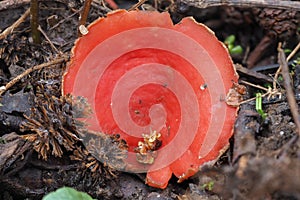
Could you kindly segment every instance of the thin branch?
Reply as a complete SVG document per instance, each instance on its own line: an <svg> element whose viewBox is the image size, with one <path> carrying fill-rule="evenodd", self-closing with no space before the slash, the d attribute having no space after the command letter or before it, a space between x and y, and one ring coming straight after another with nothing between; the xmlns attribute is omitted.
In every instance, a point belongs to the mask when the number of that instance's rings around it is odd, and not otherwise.
<svg viewBox="0 0 300 200"><path fill-rule="evenodd" d="M26 5L24 4L29 4L30 2L30 0L3 0L5 1L0 1L0 11L3 10L15 8L22 6Z"/></svg>
<svg viewBox="0 0 300 200"><path fill-rule="evenodd" d="M273 79L273 89L276 89L277 87L277 83L279 75L282 69L282 68L281 64L278 69L277 69Z"/></svg>
<svg viewBox="0 0 300 200"><path fill-rule="evenodd" d="M97 9L103 11L105 12L103 13L107 13L112 11L113 7L109 8L103 0L93 0L92 4L91 5ZM117 10L118 7L117 4L115 4Z"/></svg>
<svg viewBox="0 0 300 200"><path fill-rule="evenodd" d="M300 48L300 41L298 44L292 51L288 56L286 60L288 62L296 53Z"/></svg>
<svg viewBox="0 0 300 200"><path fill-rule="evenodd" d="M56 28L65 22L71 19L81 11L78 10L74 12L74 13L67 17L61 20L56 24L49 29L49 31L50 31Z"/></svg>
<svg viewBox="0 0 300 200"><path fill-rule="evenodd" d="M31 0L0 0L0 11L4 10L17 8L26 6L30 4L31 2ZM76 11L76 10L69 6L70 1L68 0L41 0L39 1L50 2L58 2L64 4L72 10L72 11Z"/></svg>
<svg viewBox="0 0 300 200"><path fill-rule="evenodd" d="M40 65L33 66L33 67L26 70L24 72L13 79L4 86L1 86L0 89L0 96L10 88L27 75L34 71L57 64L61 63L68 60L69 59L65 56L46 63L44 63Z"/></svg>
<svg viewBox="0 0 300 200"><path fill-rule="evenodd" d="M87 20L91 5L92 1L93 0L85 0L84 4L83 9L80 15L79 25L78 27L82 26L81 25L85 26ZM78 32L80 36L82 35L80 31Z"/></svg>
<svg viewBox="0 0 300 200"><path fill-rule="evenodd" d="M134 4L133 6L128 9L128 11L131 11L136 9L146 2L148 0L139 0L138 3Z"/></svg>
<svg viewBox="0 0 300 200"><path fill-rule="evenodd" d="M300 10L300 2L298 1L277 0L225 0L227 1L221 0L179 0L179 3L182 3L199 8L205 8L215 6L225 6L248 7L259 7L270 8L285 9Z"/></svg>
<svg viewBox="0 0 300 200"><path fill-rule="evenodd" d="M239 102L239 105L241 105L252 101L257 99L257 97L253 97L248 99L247 99L243 101ZM266 97L264 96L270 95L270 92L268 92L263 94L262 93L261 97Z"/></svg>
<svg viewBox="0 0 300 200"><path fill-rule="evenodd" d="M251 77L257 80L259 80L263 82L268 82L272 83L273 81L273 79L268 76L265 75L261 73L255 71L251 69L251 70L247 68L246 68L239 64L235 64L235 67L238 73L241 74Z"/></svg>
<svg viewBox="0 0 300 200"><path fill-rule="evenodd" d="M22 22L24 22L27 17L28 17L30 13L30 9L27 9L23 15L15 22L10 26L3 31L0 35L0 40L6 38L8 35L12 33L15 28L19 26Z"/></svg>
<svg viewBox="0 0 300 200"><path fill-rule="evenodd" d="M30 19L31 26L31 30L33 42L36 44L40 44L41 42L40 31L38 30L39 22L39 0L31 0L30 8L31 20Z"/></svg>
<svg viewBox="0 0 300 200"><path fill-rule="evenodd" d="M38 25L38 29L49 43L52 49L58 54L62 55L62 51L61 53L54 45L47 35L43 30L40 25L39 27Z"/></svg>
<svg viewBox="0 0 300 200"><path fill-rule="evenodd" d="M298 110L298 106L296 101L294 97L294 93L292 87L292 83L290 78L289 69L286 59L285 54L281 47L281 44L279 44L278 51L278 61L282 69L282 76L284 81L284 85L286 90L287 98L290 108L293 118L297 128L297 132L300 137L300 122Z"/></svg>
<svg viewBox="0 0 300 200"><path fill-rule="evenodd" d="M275 74L273 81L273 88L275 89L277 86L277 80L280 73L282 69L282 66L280 65ZM296 53L300 48L300 41L298 44L288 56L286 60L287 63Z"/></svg>
<svg viewBox="0 0 300 200"><path fill-rule="evenodd" d="M267 92L269 91L269 89L261 86L259 85L253 84L249 82L242 80L240 82L248 85L259 89L263 90Z"/></svg>

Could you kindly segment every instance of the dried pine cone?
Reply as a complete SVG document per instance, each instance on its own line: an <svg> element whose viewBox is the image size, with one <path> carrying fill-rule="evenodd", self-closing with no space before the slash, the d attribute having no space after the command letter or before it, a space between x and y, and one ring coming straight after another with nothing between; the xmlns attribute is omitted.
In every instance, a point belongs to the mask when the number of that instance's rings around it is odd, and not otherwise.
<svg viewBox="0 0 300 200"><path fill-rule="evenodd" d="M263 27L267 32L267 34L273 37L284 38L293 36L296 32L299 25L299 18L300 18L299 14L300 13L295 10L285 10L279 9L263 8L265 9L254 8L253 13L256 19L262 28Z"/></svg>

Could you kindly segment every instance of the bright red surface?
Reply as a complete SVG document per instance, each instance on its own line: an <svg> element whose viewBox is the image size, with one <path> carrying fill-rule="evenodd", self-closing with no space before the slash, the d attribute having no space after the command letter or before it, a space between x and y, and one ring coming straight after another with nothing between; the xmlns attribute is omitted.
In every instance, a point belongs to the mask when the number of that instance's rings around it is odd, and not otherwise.
<svg viewBox="0 0 300 200"><path fill-rule="evenodd" d="M109 134L119 133L127 142L130 148L128 159L128 171L137 172L147 172L147 184L156 187L165 188L173 172L181 181L195 174L200 166L206 162L215 160L226 147L231 136L237 108L228 107L224 101L225 96L232 84L237 79L230 56L224 47L204 25L195 23L191 18L183 19L181 23L174 26L171 21L169 15L165 13L119 10L93 23L89 28L89 33L77 41L73 50L74 54L63 82L63 92L86 97L93 108L94 113L87 121L91 129ZM163 146L158 150L158 155L153 165L144 166L136 162L133 150L141 140L143 132L149 134L151 129L162 133ZM199 89L202 84L207 84L207 88L203 90Z"/></svg>

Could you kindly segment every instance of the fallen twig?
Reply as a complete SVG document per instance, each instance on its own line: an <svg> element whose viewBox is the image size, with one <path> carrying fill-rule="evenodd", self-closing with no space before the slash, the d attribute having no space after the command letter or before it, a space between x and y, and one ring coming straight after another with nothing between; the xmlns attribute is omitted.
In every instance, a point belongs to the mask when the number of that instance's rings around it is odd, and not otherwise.
<svg viewBox="0 0 300 200"><path fill-rule="evenodd" d="M239 106L240 105L253 101L257 99L257 97L253 97L248 99L247 99L243 101L239 102ZM261 97L265 97L265 96L269 95L269 92L262 94Z"/></svg>
<svg viewBox="0 0 300 200"><path fill-rule="evenodd" d="M273 81L273 88L274 88L278 87L276 86L278 77L282 69L282 65L280 65L275 74ZM300 41L298 44L288 56L286 60L287 63L296 53L300 48Z"/></svg>
<svg viewBox="0 0 300 200"><path fill-rule="evenodd" d="M85 0L83 8L81 13L80 13L79 28L81 25L85 26L89 11L91 6L92 0ZM80 29L78 32L81 37L82 33L81 34Z"/></svg>
<svg viewBox="0 0 300 200"><path fill-rule="evenodd" d="M272 64L264 65L256 66L250 69L253 71L258 72L268 70L274 70L279 68L277 67L281 66L277 63L276 64ZM289 61L288 64L289 66L295 62L293 61ZM273 81L272 79L271 83Z"/></svg>
<svg viewBox="0 0 300 200"><path fill-rule="evenodd" d="M253 84L249 82L243 80L239 81L242 83L258 89L263 90L266 92L261 95L261 97L263 97L268 96L268 100L269 100L271 96L278 95L281 100L281 91L280 93L276 87L275 89L270 87L266 88L259 85ZM241 105L257 99L257 97L252 97L254 98L247 99L243 101L239 102L239 105Z"/></svg>
<svg viewBox="0 0 300 200"><path fill-rule="evenodd" d="M242 75L248 76L255 79L255 80L259 80L261 82L267 82L272 83L273 81L274 80L270 77L258 72L251 70L253 69L249 70L251 69L246 68L239 64L235 64L235 67L237 71L240 74L244 74Z"/></svg>
<svg viewBox="0 0 300 200"><path fill-rule="evenodd" d="M0 0L0 11L4 10L17 8L26 6L30 4L31 2L31 0ZM57 2L64 4L68 7L74 12L78 11L77 10L69 6L69 0L52 0L50 1ZM48 0L44 0L42 1L46 1ZM97 0L93 0L95 1Z"/></svg>
<svg viewBox="0 0 300 200"><path fill-rule="evenodd" d="M24 77L34 71L57 64L61 63L68 60L67 56L63 56L65 57L58 58L52 61L38 65L34 66L33 67L26 70L21 74L17 76L5 85L0 87L0 96L10 88Z"/></svg>
<svg viewBox="0 0 300 200"><path fill-rule="evenodd" d="M260 41L259 43L255 48L249 55L246 62L248 67L249 68L253 68L255 65L259 60L262 56L263 55L262 52L263 52L269 47L272 42L273 39L268 35L265 35Z"/></svg>
<svg viewBox="0 0 300 200"><path fill-rule="evenodd" d="M247 81L241 80L240 82L248 85L259 89L263 90L267 92L270 90L266 88L259 85L253 84Z"/></svg>
<svg viewBox="0 0 300 200"><path fill-rule="evenodd" d="M289 61L296 53L300 48L300 41L297 45L288 56L286 60L288 63Z"/></svg>
<svg viewBox="0 0 300 200"><path fill-rule="evenodd" d="M40 44L41 42L40 31L38 30L39 22L39 0L31 0L30 7L30 16L31 30L33 42L36 44Z"/></svg>
<svg viewBox="0 0 300 200"><path fill-rule="evenodd" d="M38 26L38 29L49 43L52 49L57 53L61 55L62 55L62 51L61 53L54 45L47 35L42 29L41 26Z"/></svg>
<svg viewBox="0 0 300 200"><path fill-rule="evenodd" d="M146 2L148 0L139 0L138 3L134 4L133 6L128 9L128 11L131 11L136 9Z"/></svg>
<svg viewBox="0 0 300 200"><path fill-rule="evenodd" d="M92 4L91 5L98 10L104 11L103 12L103 13L107 13L112 11L112 9L107 6L103 0L93 0Z"/></svg>
<svg viewBox="0 0 300 200"><path fill-rule="evenodd" d="M12 33L15 28L19 26L23 21L24 23L24 20L28 17L30 13L30 9L27 9L23 15L15 22L10 26L3 31L0 35L0 40L5 38L10 34Z"/></svg>
<svg viewBox="0 0 300 200"><path fill-rule="evenodd" d="M290 108L293 118L297 128L297 132L300 137L300 123L299 119L298 106L294 97L294 93L292 87L292 83L290 77L289 70L285 54L281 47L281 44L279 44L278 51L278 61L282 69L282 71L281 73L284 81L284 85L286 90L287 98Z"/></svg>
<svg viewBox="0 0 300 200"><path fill-rule="evenodd" d="M247 7L261 7L268 8L285 9L300 10L300 2L298 1L291 1L283 0L279 1L269 0L262 0L264 1L258 0L225 0L227 1L221 0L179 0L179 3L184 3L190 6L193 6L199 8L205 8L215 6L226 6Z"/></svg>
<svg viewBox="0 0 300 200"><path fill-rule="evenodd" d="M0 11L3 10L5 10L11 8L15 8L20 6L24 6L24 4L26 4L30 3L30 0L3 0L5 1L0 1Z"/></svg>
<svg viewBox="0 0 300 200"><path fill-rule="evenodd" d="M78 10L74 12L74 13L67 17L61 20L56 24L49 29L49 31L50 31L56 28L60 25L69 20L74 16L78 14L80 11Z"/></svg>
<svg viewBox="0 0 300 200"><path fill-rule="evenodd" d="M241 82L250 86L253 87L264 90L267 93L262 94L262 97L268 96L268 98L269 100L271 96L278 95L280 99L281 97L281 93L282 92L278 91L277 84L278 77L282 69L282 63L279 62L279 67L277 70L273 79L273 88L269 87L270 88L265 88L261 86L250 83L242 80ZM288 62L296 53L300 48L300 43L298 43L298 44L289 55L285 61L285 64L287 67L288 70ZM251 101L256 100L256 97L252 97L254 98L247 99L239 103L240 105L243 104L247 103ZM245 68L243 71L243 67L238 65L236 65L237 72L238 71L246 73ZM290 98L293 98L296 104L296 101L294 97L294 93L293 92ZM251 74L253 73L252 71L247 69L247 74ZM300 127L300 121L299 123L299 129ZM299 130L299 136L300 134L300 128ZM289 81L291 82L290 79ZM286 84L285 87L286 89ZM279 56L279 54L277 55ZM277 58L279 59L279 57ZM296 119L298 119L297 117Z"/></svg>

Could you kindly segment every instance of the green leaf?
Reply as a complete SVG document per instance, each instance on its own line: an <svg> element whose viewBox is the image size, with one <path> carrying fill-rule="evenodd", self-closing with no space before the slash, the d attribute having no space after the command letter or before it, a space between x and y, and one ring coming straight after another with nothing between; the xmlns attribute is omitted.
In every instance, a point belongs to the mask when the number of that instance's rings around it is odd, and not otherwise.
<svg viewBox="0 0 300 200"><path fill-rule="evenodd" d="M230 53L231 53L231 51L234 47L234 45L232 44L228 44L227 47Z"/></svg>
<svg viewBox="0 0 300 200"><path fill-rule="evenodd" d="M225 39L224 43L228 45L231 44L233 45L235 41L235 35L230 35Z"/></svg>
<svg viewBox="0 0 300 200"><path fill-rule="evenodd" d="M52 192L47 195L43 197L43 200L92 200L94 199L87 194L88 193L80 192L72 188L68 187L62 187L62 188L55 190L57 191Z"/></svg>
<svg viewBox="0 0 300 200"><path fill-rule="evenodd" d="M261 93L256 93L256 108L257 112L261 115L262 119L265 120L267 116L267 114L263 111L262 106L262 97Z"/></svg>
<svg viewBox="0 0 300 200"><path fill-rule="evenodd" d="M213 191L212 190L214 186L214 181L209 181L209 182L202 185L202 189L205 189L209 191Z"/></svg>
<svg viewBox="0 0 300 200"><path fill-rule="evenodd" d="M229 49L230 53L233 54L242 54L243 52L243 48L239 45L235 46L233 48Z"/></svg>

